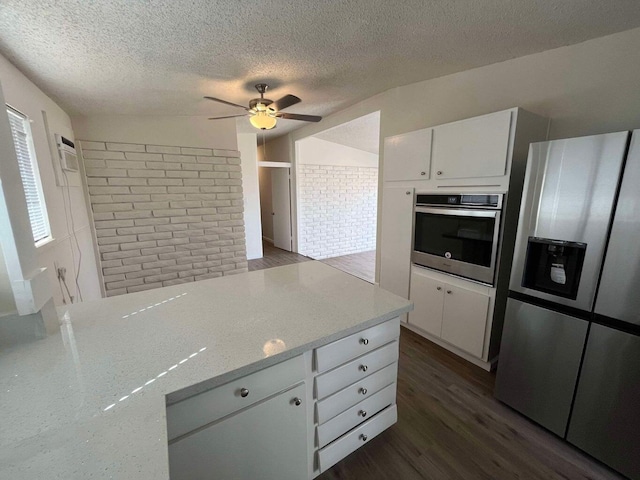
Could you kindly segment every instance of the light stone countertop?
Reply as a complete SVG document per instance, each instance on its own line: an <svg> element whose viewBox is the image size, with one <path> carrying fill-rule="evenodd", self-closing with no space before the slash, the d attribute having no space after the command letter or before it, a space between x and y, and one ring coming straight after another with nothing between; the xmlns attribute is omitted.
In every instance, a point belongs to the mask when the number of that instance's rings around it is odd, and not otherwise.
<svg viewBox="0 0 640 480"><path fill-rule="evenodd" d="M303 263L153 290L74 305L60 310L62 318L60 332L38 341L0 351L0 479L165 479L169 478L165 402L177 400L263 368L411 310L411 302L317 261ZM283 351L273 354L273 345L280 345Z"/></svg>

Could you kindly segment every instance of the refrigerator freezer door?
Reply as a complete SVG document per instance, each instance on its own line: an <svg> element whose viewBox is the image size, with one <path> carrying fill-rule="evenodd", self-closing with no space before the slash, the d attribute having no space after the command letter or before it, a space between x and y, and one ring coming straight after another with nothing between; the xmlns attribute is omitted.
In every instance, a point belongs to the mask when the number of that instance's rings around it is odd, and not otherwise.
<svg viewBox="0 0 640 480"><path fill-rule="evenodd" d="M625 169L607 253L600 287L596 301L596 313L627 322L640 325L640 164L640 130L635 130L633 135Z"/></svg>
<svg viewBox="0 0 640 480"><path fill-rule="evenodd" d="M615 133L532 144L530 148L517 236L510 286L511 290L588 311L592 308L615 197L627 144L628 132ZM576 298L566 298L522 286L529 237L534 237L587 244Z"/></svg>
<svg viewBox="0 0 640 480"><path fill-rule="evenodd" d="M558 435L564 436L569 415L588 325L585 321L509 298L507 305L495 390L494 394L497 398Z"/></svg>
<svg viewBox="0 0 640 480"><path fill-rule="evenodd" d="M630 478L636 480L640 479L640 415L638 411L640 403L640 337L595 324L591 328L568 433L567 440L601 461Z"/></svg>

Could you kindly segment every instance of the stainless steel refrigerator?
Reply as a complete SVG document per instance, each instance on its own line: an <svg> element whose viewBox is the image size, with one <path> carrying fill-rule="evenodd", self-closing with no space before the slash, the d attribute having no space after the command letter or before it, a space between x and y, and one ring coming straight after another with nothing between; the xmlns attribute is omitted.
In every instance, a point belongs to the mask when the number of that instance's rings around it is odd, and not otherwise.
<svg viewBox="0 0 640 480"><path fill-rule="evenodd" d="M546 142L531 145L526 175L494 396L630 478L640 479L640 130Z"/></svg>

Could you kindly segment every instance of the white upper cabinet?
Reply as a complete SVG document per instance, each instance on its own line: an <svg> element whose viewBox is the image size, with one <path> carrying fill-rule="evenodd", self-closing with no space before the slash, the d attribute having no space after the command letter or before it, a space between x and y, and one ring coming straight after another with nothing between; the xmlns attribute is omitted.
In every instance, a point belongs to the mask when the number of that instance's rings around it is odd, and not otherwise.
<svg viewBox="0 0 640 480"><path fill-rule="evenodd" d="M384 181L424 180L429 178L431 162L431 145L433 129L429 128L385 138L384 145L384 165L383 169Z"/></svg>
<svg viewBox="0 0 640 480"><path fill-rule="evenodd" d="M507 174L507 168L512 111L508 110L435 127L433 131L433 140L431 161L432 165L432 178L436 180L488 177L500 177Z"/></svg>

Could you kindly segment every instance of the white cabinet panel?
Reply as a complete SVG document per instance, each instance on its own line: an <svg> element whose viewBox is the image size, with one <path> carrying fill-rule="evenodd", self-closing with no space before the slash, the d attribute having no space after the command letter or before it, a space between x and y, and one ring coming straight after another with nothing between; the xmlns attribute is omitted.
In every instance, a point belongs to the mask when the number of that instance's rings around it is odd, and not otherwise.
<svg viewBox="0 0 640 480"><path fill-rule="evenodd" d="M482 357L489 302L488 296L462 288L449 285L445 285L446 288L441 338L455 346L477 357Z"/></svg>
<svg viewBox="0 0 640 480"><path fill-rule="evenodd" d="M399 320L396 318L336 341L315 350L316 362L316 366L318 373L322 373L338 366L350 360L382 346L393 340L398 338L400 334Z"/></svg>
<svg viewBox="0 0 640 480"><path fill-rule="evenodd" d="M385 138L384 143L384 156L383 175L384 181L424 180L429 178L431 159L431 151L432 129L428 128L403 134Z"/></svg>
<svg viewBox="0 0 640 480"><path fill-rule="evenodd" d="M432 167L432 177L437 180L444 179L491 177L505 176L507 167L511 119L512 111L504 111L473 118L436 127L433 130Z"/></svg>
<svg viewBox="0 0 640 480"><path fill-rule="evenodd" d="M315 379L316 385L316 398L321 399L326 397L351 384L356 382L388 365L397 361L399 354L397 341L394 341L382 347L328 372L317 376Z"/></svg>
<svg viewBox="0 0 640 480"><path fill-rule="evenodd" d="M306 387L303 383L293 388L169 445L170 475L172 480L187 479L191 480L217 478L222 479L283 479L298 480L307 477L308 468L307 439L307 416L305 403L296 406L294 398L305 399Z"/></svg>
<svg viewBox="0 0 640 480"><path fill-rule="evenodd" d="M414 303L414 310L409 313L409 324L416 326L437 337L441 337L442 325L445 284L415 271L412 271L411 278L410 298Z"/></svg>
<svg viewBox="0 0 640 480"><path fill-rule="evenodd" d="M339 461L357 449L366 442L370 440L392 425L397 422L397 410L396 405L392 405L369 420L338 439L329 445L319 451L319 463L320 471L324 472Z"/></svg>
<svg viewBox="0 0 640 480"><path fill-rule="evenodd" d="M380 285L383 288L404 298L408 298L409 288L412 241L413 221L414 189L406 187L387 187L383 189L381 222Z"/></svg>
<svg viewBox="0 0 640 480"><path fill-rule="evenodd" d="M345 411L324 424L317 427L317 432L319 447L322 448L337 438L379 412L386 407L394 403L396 398L396 384L394 383Z"/></svg>
<svg viewBox="0 0 640 480"><path fill-rule="evenodd" d="M169 441L173 439L219 419L234 412L253 404L304 380L305 376L305 366L303 357L299 356L267 368L178 402L167 407L167 429ZM247 395L240 395L243 388Z"/></svg>
<svg viewBox="0 0 640 480"><path fill-rule="evenodd" d="M397 378L397 373L398 367L397 363L394 363L347 387L324 399L317 402L316 407L316 421L320 425L326 422L340 413L367 397L374 394L383 388L395 382Z"/></svg>

